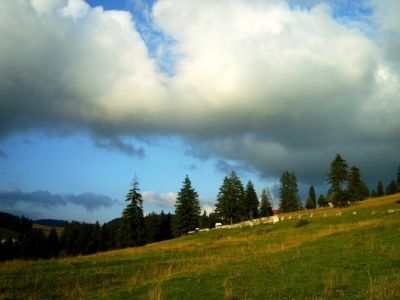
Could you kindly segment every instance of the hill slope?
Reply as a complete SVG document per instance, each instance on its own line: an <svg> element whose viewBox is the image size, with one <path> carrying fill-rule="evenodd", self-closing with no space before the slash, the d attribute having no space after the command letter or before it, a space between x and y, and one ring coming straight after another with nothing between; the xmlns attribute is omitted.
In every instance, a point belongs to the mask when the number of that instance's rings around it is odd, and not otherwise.
<svg viewBox="0 0 400 300"><path fill-rule="evenodd" d="M36 224L43 225L51 227L65 227L68 222L64 220L50 219L40 219L32 221Z"/></svg>
<svg viewBox="0 0 400 300"><path fill-rule="evenodd" d="M398 195L364 201L343 209L330 209L302 212L300 221L297 213L285 216L285 220L274 225L262 225L231 229L216 229L142 247L107 252L89 256L47 261L25 262L16 261L0 264L0 298L69 299L261 299L324 299L340 297L344 299L400 299L400 204L395 202L400 199Z"/></svg>

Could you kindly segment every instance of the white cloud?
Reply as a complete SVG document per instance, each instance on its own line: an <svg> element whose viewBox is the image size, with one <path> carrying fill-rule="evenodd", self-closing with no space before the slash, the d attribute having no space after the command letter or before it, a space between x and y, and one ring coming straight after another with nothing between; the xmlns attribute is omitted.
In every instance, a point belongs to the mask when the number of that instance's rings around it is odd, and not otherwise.
<svg viewBox="0 0 400 300"><path fill-rule="evenodd" d="M0 136L31 128L54 128L91 131L101 146L115 146L128 153L142 153L139 149L128 147L117 138L125 135L176 134L184 136L193 146L223 158L247 162L264 176L277 176L283 168L293 169L306 179L321 178L323 165L338 151L381 176L392 163L399 161L398 116L400 111L399 92L399 28L395 1L374 2L375 13L370 19L380 27L375 36L367 36L363 30L334 19L327 4L318 4L309 9L292 8L283 1L206 0L196 1L160 0L153 6L152 18L157 27L177 42L159 47L177 56L174 76L168 77L158 69L158 62L151 57L131 15L121 11L104 11L101 7L91 8L82 0L56 1L38 0L0 1ZM168 199L148 195L148 201L161 201L171 204ZM377 160L384 152L386 157Z"/></svg>
<svg viewBox="0 0 400 300"><path fill-rule="evenodd" d="M215 208L215 206L213 205L207 204L203 204L201 207L201 214L203 214L204 210L206 211L207 215L208 215L213 212L214 212Z"/></svg>
<svg viewBox="0 0 400 300"><path fill-rule="evenodd" d="M153 207L158 207L166 209L174 209L174 206L176 201L177 193L173 192L162 193L158 193L151 191L146 191L142 192L143 203L146 205L150 205Z"/></svg>

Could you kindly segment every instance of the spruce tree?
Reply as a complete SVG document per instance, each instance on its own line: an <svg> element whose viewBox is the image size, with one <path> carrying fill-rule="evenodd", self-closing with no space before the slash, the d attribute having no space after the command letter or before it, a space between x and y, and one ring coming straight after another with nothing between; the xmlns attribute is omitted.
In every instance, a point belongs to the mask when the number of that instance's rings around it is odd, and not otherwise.
<svg viewBox="0 0 400 300"><path fill-rule="evenodd" d="M273 214L272 209L272 197L269 189L265 189L265 187L262 191L261 195L260 208L260 216L263 217L267 217L272 215Z"/></svg>
<svg viewBox="0 0 400 300"><path fill-rule="evenodd" d="M400 164L397 171L397 182L398 190L400 193Z"/></svg>
<svg viewBox="0 0 400 300"><path fill-rule="evenodd" d="M172 218L171 213L166 214L165 215L163 211L161 213L161 228L160 232L161 236L160 238L161 240L165 240L173 238L172 227L172 222L173 216Z"/></svg>
<svg viewBox="0 0 400 300"><path fill-rule="evenodd" d="M322 194L321 194L318 199L318 204L319 208L323 208L328 206L328 201L324 195Z"/></svg>
<svg viewBox="0 0 400 300"><path fill-rule="evenodd" d="M258 211L259 201L256 193L254 187L253 183L249 180L247 184L244 192L243 203L241 208L242 212L242 219L246 220L256 218L258 217Z"/></svg>
<svg viewBox="0 0 400 300"><path fill-rule="evenodd" d="M300 210L301 206L299 199L298 192L297 179L294 172L284 171L280 179L281 184L279 192L280 198L280 209L283 213Z"/></svg>
<svg viewBox="0 0 400 300"><path fill-rule="evenodd" d="M395 180L392 180L389 184L386 189L386 195L390 195L394 194L398 192L398 186Z"/></svg>
<svg viewBox="0 0 400 300"><path fill-rule="evenodd" d="M199 201L197 193L192 186L189 177L186 175L181 189L178 193L176 202L175 207L175 220L174 233L178 236L194 230L199 226L200 208Z"/></svg>
<svg viewBox="0 0 400 300"><path fill-rule="evenodd" d="M308 195L306 204L306 208L309 209L313 209L317 208L317 199L315 195L315 193L314 186L311 186L308 192Z"/></svg>
<svg viewBox="0 0 400 300"><path fill-rule="evenodd" d="M348 179L348 166L346 160L341 157L338 153L335 158L331 163L330 169L328 175L327 182L331 185L329 199L330 197L335 206L343 206L347 205L347 193L343 187L344 182Z"/></svg>
<svg viewBox="0 0 400 300"><path fill-rule="evenodd" d="M143 212L143 203L142 196L140 192L137 179L135 177L132 183L131 188L127 194L126 197L127 206L124 210L122 216L122 229L121 236L122 240L120 241L122 246L140 246L146 244L145 227Z"/></svg>
<svg viewBox="0 0 400 300"><path fill-rule="evenodd" d="M379 197L384 196L385 192L385 190L383 182L380 180L379 179L377 186L376 193L376 197Z"/></svg>
<svg viewBox="0 0 400 300"><path fill-rule="evenodd" d="M353 202L363 200L369 196L369 190L367 186L363 180L362 181L361 173L359 168L355 166L353 166L350 171L348 178L348 191L349 201Z"/></svg>
<svg viewBox="0 0 400 300"><path fill-rule="evenodd" d="M207 214L206 210L204 210L202 215L200 217L200 228L209 228L210 226L209 222L209 218Z"/></svg>
<svg viewBox="0 0 400 300"><path fill-rule="evenodd" d="M50 232L46 238L46 247L47 257L49 258L56 257L59 255L60 247L58 236L56 231L55 228L52 228Z"/></svg>
<svg viewBox="0 0 400 300"><path fill-rule="evenodd" d="M331 184L331 189L335 192L341 190L343 190L343 183L347 180L348 172L348 166L346 160L343 159L340 155L341 154L337 154L335 158L332 162L330 168L330 170L328 176L328 183Z"/></svg>
<svg viewBox="0 0 400 300"><path fill-rule="evenodd" d="M217 198L216 208L216 212L223 221L232 224L232 223L240 220L241 213L240 206L243 202L244 192L243 185L238 177L235 172L232 172L229 177L225 177L222 185L220 188Z"/></svg>

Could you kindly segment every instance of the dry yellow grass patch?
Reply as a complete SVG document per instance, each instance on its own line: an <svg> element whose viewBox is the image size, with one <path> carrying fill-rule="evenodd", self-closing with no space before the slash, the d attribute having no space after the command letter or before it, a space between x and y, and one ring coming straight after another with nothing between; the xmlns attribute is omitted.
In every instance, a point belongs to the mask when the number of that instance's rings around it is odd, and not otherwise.
<svg viewBox="0 0 400 300"><path fill-rule="evenodd" d="M398 200L400 200L400 193L397 193L397 194L380 197L366 200L352 204L353 205L357 207L357 206L361 206L366 208L373 207L381 206L383 204L389 204L394 202Z"/></svg>
<svg viewBox="0 0 400 300"><path fill-rule="evenodd" d="M375 280L370 279L370 281L366 295L366 298L370 300L379 300L383 299L392 300L396 300L400 299L400 275L398 274L393 278L385 277L379 278Z"/></svg>
<svg viewBox="0 0 400 300"><path fill-rule="evenodd" d="M53 227L39 224L34 224L32 225L33 229L37 229L43 231L44 234L47 235L48 235ZM59 237L62 233L64 229L63 227L54 227Z"/></svg>

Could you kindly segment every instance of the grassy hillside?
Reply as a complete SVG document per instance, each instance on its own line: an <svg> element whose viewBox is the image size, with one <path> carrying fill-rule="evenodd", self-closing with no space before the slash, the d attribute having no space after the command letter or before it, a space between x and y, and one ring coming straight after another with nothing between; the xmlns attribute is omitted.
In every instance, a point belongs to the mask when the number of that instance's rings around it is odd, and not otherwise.
<svg viewBox="0 0 400 300"><path fill-rule="evenodd" d="M327 299L331 298L352 299L400 299L400 204L395 202L400 199L398 195L364 201L341 210L330 209L302 212L300 218L298 213L287 214L284 221L274 225L261 225L232 229L216 229L142 247L107 252L90 256L69 258L57 260L28 262L14 261L0 264L0 298L47 299Z"/></svg>
<svg viewBox="0 0 400 300"><path fill-rule="evenodd" d="M34 224L31 226L35 229L41 230L47 236L50 232L53 227L45 225L39 224ZM58 235L61 236L62 232L65 229L62 227L54 227Z"/></svg>

